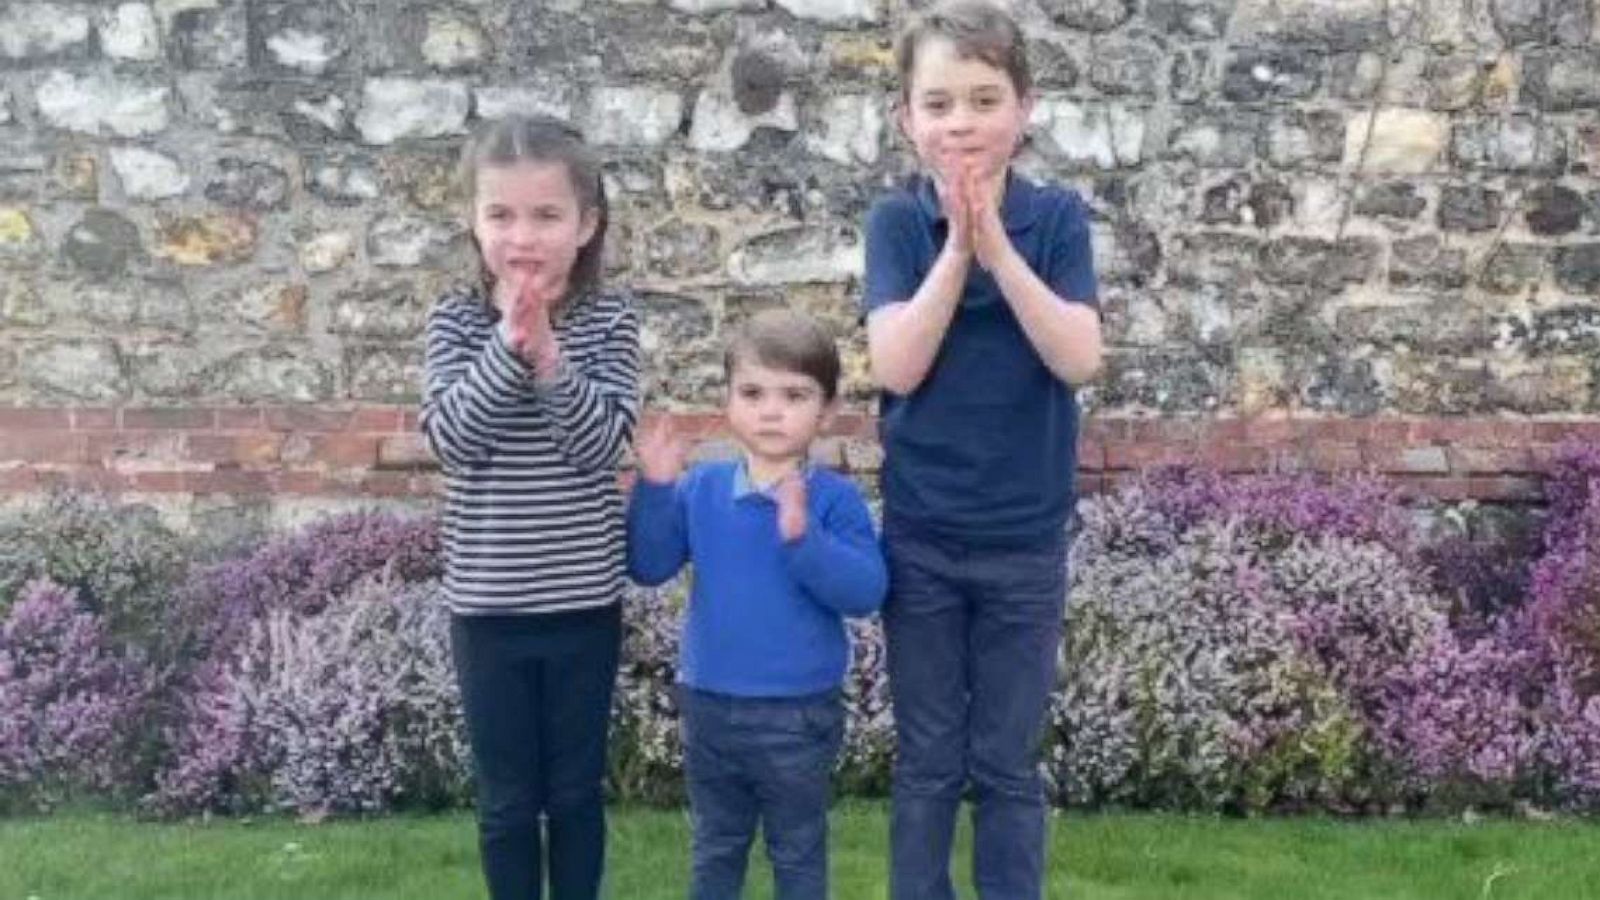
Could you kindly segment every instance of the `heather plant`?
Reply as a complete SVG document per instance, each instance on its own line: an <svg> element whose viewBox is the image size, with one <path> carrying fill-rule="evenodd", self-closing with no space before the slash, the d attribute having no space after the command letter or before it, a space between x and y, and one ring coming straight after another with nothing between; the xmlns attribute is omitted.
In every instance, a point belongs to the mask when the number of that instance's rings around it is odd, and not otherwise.
<svg viewBox="0 0 1600 900"><path fill-rule="evenodd" d="M1537 638L1570 649L1572 665L1587 670L1582 688L1589 693L1600 692L1600 596L1600 446L1569 445L1557 455L1545 487L1550 510L1543 534L1543 553L1532 570L1528 607L1529 625Z"/></svg>
<svg viewBox="0 0 1600 900"><path fill-rule="evenodd" d="M886 643L880 620L874 618L849 621L853 655L853 662L843 687L846 716L846 728L840 763L839 779L841 790L860 795L881 795L887 793L895 740L893 716L887 677Z"/></svg>
<svg viewBox="0 0 1600 900"><path fill-rule="evenodd" d="M281 608L267 611L251 624L194 702L199 709L175 768L163 775L159 804L169 810L283 810L313 818L335 813L376 812L402 806L460 803L466 792L467 754L448 648L448 613L435 582L408 585L378 576L363 581L311 613Z"/></svg>
<svg viewBox="0 0 1600 900"><path fill-rule="evenodd" d="M103 495L60 490L49 493L41 505L16 512L0 522L0 614L14 601L26 583L42 577L75 592L81 605L100 616L111 637L120 643L148 649L158 636L163 609L186 573L189 557L188 543L162 524L153 508L121 503Z"/></svg>
<svg viewBox="0 0 1600 900"><path fill-rule="evenodd" d="M26 585L0 621L0 742L0 808L47 809L69 799L107 793L136 780L136 754L130 753L132 738L149 690L144 671L115 645L99 617L81 606L74 590L42 579Z"/></svg>
<svg viewBox="0 0 1600 900"><path fill-rule="evenodd" d="M677 803L683 799L682 748L678 725L676 674L681 614L688 590L686 575L657 588L634 588L623 604L624 635L613 709L609 784L615 795L647 803Z"/></svg>

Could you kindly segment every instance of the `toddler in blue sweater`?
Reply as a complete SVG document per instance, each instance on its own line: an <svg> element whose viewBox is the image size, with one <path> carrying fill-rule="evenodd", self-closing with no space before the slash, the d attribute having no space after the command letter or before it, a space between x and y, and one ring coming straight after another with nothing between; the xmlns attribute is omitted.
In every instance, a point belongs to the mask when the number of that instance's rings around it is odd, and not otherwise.
<svg viewBox="0 0 1600 900"><path fill-rule="evenodd" d="M866 504L851 480L809 462L810 445L835 409L841 364L835 343L827 328L804 314L779 308L757 314L741 329L725 353L727 424L743 451L737 461L703 463L684 471L687 448L664 418L643 431L636 447L640 475L628 509L629 574L643 585L661 584L691 562L695 573L684 625L679 675L686 776L693 824L692 900L736 900L742 892L748 852L758 825L763 829L779 900L812 900L827 897L826 837L831 775L844 734L840 684L850 661L844 617L876 612L886 593L886 571Z"/></svg>

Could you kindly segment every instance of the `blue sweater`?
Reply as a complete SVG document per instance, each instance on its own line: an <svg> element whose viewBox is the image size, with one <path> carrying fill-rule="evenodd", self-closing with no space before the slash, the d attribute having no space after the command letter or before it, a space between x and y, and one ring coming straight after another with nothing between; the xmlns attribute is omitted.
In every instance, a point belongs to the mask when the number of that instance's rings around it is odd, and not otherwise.
<svg viewBox="0 0 1600 900"><path fill-rule="evenodd" d="M790 544L780 540L776 501L749 486L742 463L720 462L695 466L676 484L653 484L642 480L634 487L628 513L628 561L630 576L643 585L657 585L670 579L689 561L695 568L682 638L678 681L697 689L744 697L800 696L829 690L840 685L849 663L849 643L843 617L868 615L879 608L886 593L887 575L868 510L854 483L822 467L807 470L808 524L805 535Z"/></svg>

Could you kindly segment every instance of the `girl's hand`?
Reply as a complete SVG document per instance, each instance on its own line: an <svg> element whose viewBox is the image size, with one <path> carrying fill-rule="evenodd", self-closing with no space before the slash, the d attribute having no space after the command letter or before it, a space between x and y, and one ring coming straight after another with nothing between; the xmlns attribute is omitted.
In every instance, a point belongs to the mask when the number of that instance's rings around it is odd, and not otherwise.
<svg viewBox="0 0 1600 900"><path fill-rule="evenodd" d="M506 285L510 295L509 308L506 312L508 333L512 347L520 356L542 374L554 368L559 352L551 322L553 308L560 295L559 282L540 271L523 278L519 283Z"/></svg>
<svg viewBox="0 0 1600 900"><path fill-rule="evenodd" d="M653 484L671 484L676 482L683 472L688 455L688 442L679 435L669 416L661 415L653 418L639 433L635 441L635 454L640 477Z"/></svg>
<svg viewBox="0 0 1600 900"><path fill-rule="evenodd" d="M965 174L969 199L970 224L975 255L981 267L991 272L1003 254L1012 247L999 212L999 200L996 196L992 184L987 183L975 168L969 168Z"/></svg>
<svg viewBox="0 0 1600 900"><path fill-rule="evenodd" d="M808 526L807 507L807 492L803 470L797 470L787 475L774 486L773 495L778 505L777 520L780 537L786 543L798 540L804 536Z"/></svg>

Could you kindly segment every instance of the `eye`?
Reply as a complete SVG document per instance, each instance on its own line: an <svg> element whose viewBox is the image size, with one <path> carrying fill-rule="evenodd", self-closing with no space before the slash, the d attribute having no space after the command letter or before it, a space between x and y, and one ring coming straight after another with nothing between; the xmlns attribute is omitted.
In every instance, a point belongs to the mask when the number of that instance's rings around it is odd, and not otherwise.
<svg viewBox="0 0 1600 900"><path fill-rule="evenodd" d="M758 386L750 385L743 385L738 388L737 394L741 399L754 401L760 399L762 391Z"/></svg>
<svg viewBox="0 0 1600 900"><path fill-rule="evenodd" d="M789 403L794 404L802 403L808 400L810 396L810 392L802 388L790 388L785 393L785 398Z"/></svg>
<svg viewBox="0 0 1600 900"><path fill-rule="evenodd" d="M976 97L973 104L979 109L990 109L999 104L999 98L991 95Z"/></svg>
<svg viewBox="0 0 1600 900"><path fill-rule="evenodd" d="M949 101L945 98L929 98L924 100L922 105L924 110L930 113L937 114L941 113L947 110L949 106Z"/></svg>
<svg viewBox="0 0 1600 900"><path fill-rule="evenodd" d="M510 218L510 212L503 208L496 207L489 210L485 213L485 217L490 221L499 222L504 221Z"/></svg>

